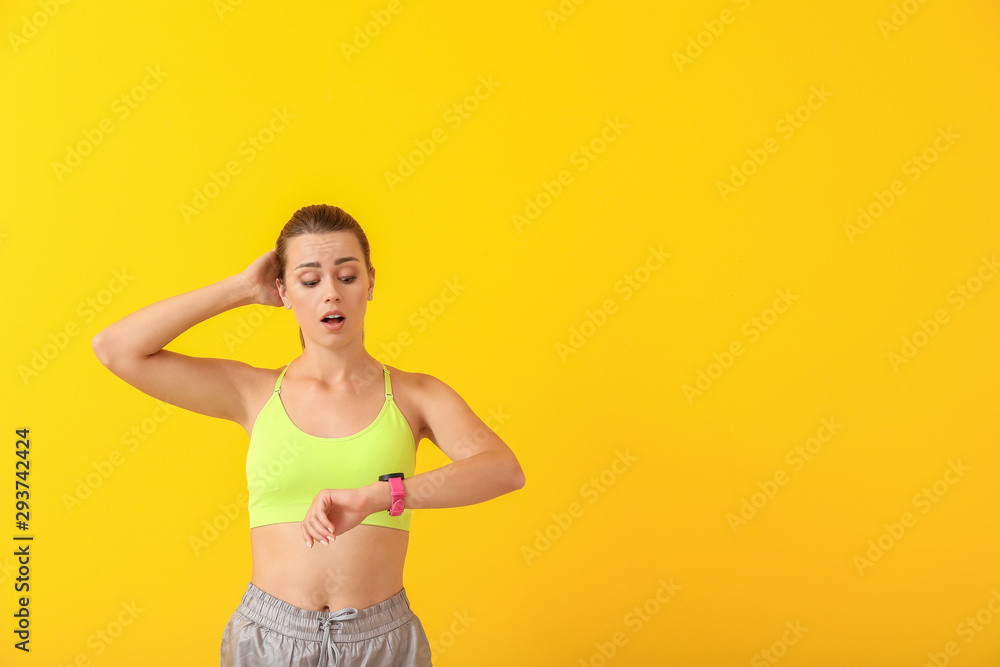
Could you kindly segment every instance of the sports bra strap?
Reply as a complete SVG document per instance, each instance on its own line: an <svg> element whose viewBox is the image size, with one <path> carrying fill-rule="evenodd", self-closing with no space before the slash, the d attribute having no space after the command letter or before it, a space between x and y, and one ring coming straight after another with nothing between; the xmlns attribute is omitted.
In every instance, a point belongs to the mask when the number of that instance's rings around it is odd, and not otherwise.
<svg viewBox="0 0 1000 667"><path fill-rule="evenodd" d="M285 367L279 375L276 381L275 386L274 393L280 394L280 387L281 381L290 363L285 365Z"/></svg>
<svg viewBox="0 0 1000 667"><path fill-rule="evenodd" d="M385 395L388 399L392 397L390 374L384 363L382 365L384 373L385 387ZM275 386L274 393L280 394L280 389L281 381L290 364L289 362L279 375L276 381Z"/></svg>
<svg viewBox="0 0 1000 667"><path fill-rule="evenodd" d="M385 394L387 398L391 398L392 396L390 376L389 372L384 363L382 365L384 371L385 385Z"/></svg>

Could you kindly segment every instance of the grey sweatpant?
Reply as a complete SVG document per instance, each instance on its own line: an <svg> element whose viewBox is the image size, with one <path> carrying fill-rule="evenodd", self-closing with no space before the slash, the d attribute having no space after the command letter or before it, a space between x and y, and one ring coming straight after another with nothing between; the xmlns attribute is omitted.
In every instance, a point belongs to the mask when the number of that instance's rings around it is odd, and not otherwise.
<svg viewBox="0 0 1000 667"><path fill-rule="evenodd" d="M418 618L410 608L405 588L386 600L360 610L351 607L329 612L301 609L272 596L250 583L240 603L224 629L221 647L221 667L415 667L431 667L431 655L429 642Z"/></svg>

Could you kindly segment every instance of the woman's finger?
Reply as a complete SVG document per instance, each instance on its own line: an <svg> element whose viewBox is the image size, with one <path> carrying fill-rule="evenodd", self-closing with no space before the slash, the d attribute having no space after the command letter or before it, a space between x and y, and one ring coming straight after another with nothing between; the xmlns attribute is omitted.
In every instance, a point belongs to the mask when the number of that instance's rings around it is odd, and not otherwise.
<svg viewBox="0 0 1000 667"><path fill-rule="evenodd" d="M310 541L322 541L324 531L322 526L319 522L318 517L322 515L321 505L314 500L314 501L307 512L302 524L304 531L308 534Z"/></svg>
<svg viewBox="0 0 1000 667"><path fill-rule="evenodd" d="M333 502L329 495L321 491L320 502L316 516L321 527L321 532L335 539L335 528L327 513L329 507Z"/></svg>
<svg viewBox="0 0 1000 667"><path fill-rule="evenodd" d="M325 545L329 543L329 539L330 533L321 517L323 516L321 512L317 512L311 517L310 526L312 533L318 541Z"/></svg>
<svg viewBox="0 0 1000 667"><path fill-rule="evenodd" d="M304 541L308 548L312 548L313 541L307 530L304 521L300 525L300 526Z"/></svg>

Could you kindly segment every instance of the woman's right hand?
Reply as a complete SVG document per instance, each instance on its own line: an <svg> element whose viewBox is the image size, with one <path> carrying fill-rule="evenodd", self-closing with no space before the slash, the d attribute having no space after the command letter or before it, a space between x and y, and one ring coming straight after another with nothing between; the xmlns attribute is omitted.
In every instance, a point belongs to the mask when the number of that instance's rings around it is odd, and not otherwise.
<svg viewBox="0 0 1000 667"><path fill-rule="evenodd" d="M283 304L277 289L276 282L278 270L275 250L272 249L262 255L239 274L248 289L255 304L274 306L282 306Z"/></svg>

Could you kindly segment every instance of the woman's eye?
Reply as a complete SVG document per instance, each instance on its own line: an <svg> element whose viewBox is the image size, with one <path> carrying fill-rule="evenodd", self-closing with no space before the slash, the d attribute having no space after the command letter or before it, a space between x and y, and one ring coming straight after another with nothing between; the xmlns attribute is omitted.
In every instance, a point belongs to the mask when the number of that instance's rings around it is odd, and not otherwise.
<svg viewBox="0 0 1000 667"><path fill-rule="evenodd" d="M345 282L351 282L355 280L357 278L354 276L346 276L348 277L344 277L341 279Z"/></svg>
<svg viewBox="0 0 1000 667"><path fill-rule="evenodd" d="M315 285L319 281L311 281L305 282L305 281L300 284L302 284L310 287Z"/></svg>

